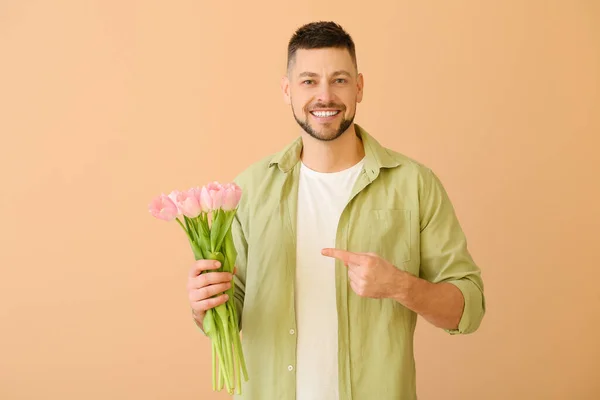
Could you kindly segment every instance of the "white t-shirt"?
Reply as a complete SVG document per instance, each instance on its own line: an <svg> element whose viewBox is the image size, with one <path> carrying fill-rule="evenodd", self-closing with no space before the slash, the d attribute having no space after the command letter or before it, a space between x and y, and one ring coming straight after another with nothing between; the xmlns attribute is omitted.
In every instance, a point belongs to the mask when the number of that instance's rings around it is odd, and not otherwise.
<svg viewBox="0 0 600 400"><path fill-rule="evenodd" d="M321 255L321 250L326 247L335 247L336 234L339 218L348 201L355 182L361 171L364 160L348 169L333 173L321 173L311 170L302 163L299 183L297 217L297 257L295 303L297 320L297 358L296 362L297 400L335 400L339 398L338 382L338 320L336 302L335 269L335 259Z"/></svg>

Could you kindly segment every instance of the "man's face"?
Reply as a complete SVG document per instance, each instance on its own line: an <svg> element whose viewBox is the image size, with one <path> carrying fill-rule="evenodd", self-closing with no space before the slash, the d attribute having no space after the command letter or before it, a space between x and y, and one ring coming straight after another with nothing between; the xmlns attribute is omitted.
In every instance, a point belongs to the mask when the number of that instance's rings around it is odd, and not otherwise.
<svg viewBox="0 0 600 400"><path fill-rule="evenodd" d="M350 54L346 49L330 48L323 49L301 49L296 52L295 59L289 69L288 74L282 81L282 87L286 103L291 105L294 117L300 126L310 135L318 140L327 141L334 140L344 133L352 124L356 110L356 105L362 100L363 76L357 73Z"/></svg>

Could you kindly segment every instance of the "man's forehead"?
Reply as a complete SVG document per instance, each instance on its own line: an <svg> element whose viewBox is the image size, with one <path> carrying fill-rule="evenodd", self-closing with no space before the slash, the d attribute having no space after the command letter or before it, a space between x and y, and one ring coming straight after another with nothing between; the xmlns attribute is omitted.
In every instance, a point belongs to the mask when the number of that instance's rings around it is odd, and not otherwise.
<svg viewBox="0 0 600 400"><path fill-rule="evenodd" d="M331 48L326 48L322 49L299 49L294 56L293 70L296 75L305 72L310 72L320 74L325 70L328 74L337 71L346 71L350 72L354 70L352 59L347 49Z"/></svg>
<svg viewBox="0 0 600 400"><path fill-rule="evenodd" d="M309 61L325 59L328 60L335 60L346 61L351 63L352 61L350 54L348 50L344 48L334 48L330 47L328 48L306 49L297 49L295 56L296 61Z"/></svg>

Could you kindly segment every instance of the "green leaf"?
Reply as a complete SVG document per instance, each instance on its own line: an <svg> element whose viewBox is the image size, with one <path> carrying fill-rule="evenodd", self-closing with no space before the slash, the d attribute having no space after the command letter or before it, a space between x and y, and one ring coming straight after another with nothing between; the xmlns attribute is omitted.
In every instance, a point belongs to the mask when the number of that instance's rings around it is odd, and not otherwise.
<svg viewBox="0 0 600 400"><path fill-rule="evenodd" d="M209 230L207 218L205 213L201 213L196 219L196 223L198 240L199 245L206 251L210 250L210 230Z"/></svg>
<svg viewBox="0 0 600 400"><path fill-rule="evenodd" d="M202 326L205 333L209 336L211 336L216 333L215 330L214 311L210 308L205 314L204 318L202 322Z"/></svg>
<svg viewBox="0 0 600 400"><path fill-rule="evenodd" d="M194 233L190 227L189 218L187 216L183 215L184 220L186 227L186 229L189 233L193 240L194 236Z"/></svg>
<svg viewBox="0 0 600 400"><path fill-rule="evenodd" d="M196 260L200 260L205 259L205 257L204 253L199 245L194 241L190 239L190 244Z"/></svg>
<svg viewBox="0 0 600 400"><path fill-rule="evenodd" d="M225 237L224 248L225 252L225 256L231 269L231 270L227 272L233 272L233 271L237 257L237 252L234 245L231 226Z"/></svg>
<svg viewBox="0 0 600 400"><path fill-rule="evenodd" d="M224 240L227 233L230 229L235 215L235 211L226 212L219 210L216 221L211 229L211 244L213 251L220 251ZM215 230L215 226L217 227Z"/></svg>
<svg viewBox="0 0 600 400"><path fill-rule="evenodd" d="M210 237L211 249L213 252L218 251L217 244L221 229L223 214L220 209L213 212L213 219L212 224L210 230Z"/></svg>
<svg viewBox="0 0 600 400"><path fill-rule="evenodd" d="M196 241L199 242L200 238L199 232L198 221L196 218L189 218L190 222L190 226L191 226L194 232L195 238Z"/></svg>

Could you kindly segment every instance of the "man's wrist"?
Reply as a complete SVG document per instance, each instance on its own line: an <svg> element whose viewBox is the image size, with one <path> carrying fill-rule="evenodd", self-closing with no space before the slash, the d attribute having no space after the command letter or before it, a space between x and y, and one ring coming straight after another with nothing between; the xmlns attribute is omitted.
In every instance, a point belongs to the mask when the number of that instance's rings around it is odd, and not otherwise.
<svg viewBox="0 0 600 400"><path fill-rule="evenodd" d="M391 298L404 305L409 304L412 297L412 292L418 278L405 271L398 270L394 284L394 291Z"/></svg>

